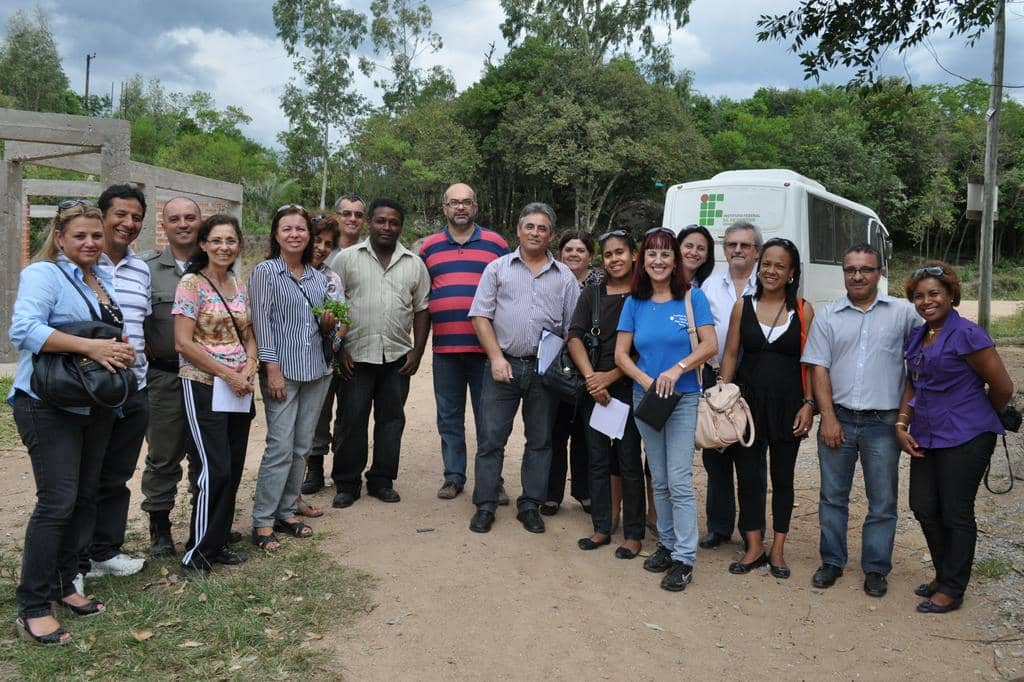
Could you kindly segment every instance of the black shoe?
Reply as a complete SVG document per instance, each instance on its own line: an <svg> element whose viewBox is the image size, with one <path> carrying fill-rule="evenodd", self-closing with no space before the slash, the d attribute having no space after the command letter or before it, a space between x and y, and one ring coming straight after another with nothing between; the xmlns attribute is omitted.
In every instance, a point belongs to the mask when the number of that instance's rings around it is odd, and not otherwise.
<svg viewBox="0 0 1024 682"><path fill-rule="evenodd" d="M376 490L368 490L368 495L376 498L383 502L390 503L395 503L400 502L401 498L398 492L392 488L387 487Z"/></svg>
<svg viewBox="0 0 1024 682"><path fill-rule="evenodd" d="M603 541L596 541L588 537L582 538L577 542L579 549L586 551L593 550L606 545L610 545L610 536L606 536Z"/></svg>
<svg viewBox="0 0 1024 682"><path fill-rule="evenodd" d="M768 565L770 574L774 577L781 579L788 579L791 575L791 571L788 566L780 565L774 565L769 562Z"/></svg>
<svg viewBox="0 0 1024 682"><path fill-rule="evenodd" d="M729 536L724 536L713 531L709 531L698 540L699 547L706 549L711 549L716 548L730 539Z"/></svg>
<svg viewBox="0 0 1024 682"><path fill-rule="evenodd" d="M667 573L663 578L660 585L662 589L675 592L683 591L692 580L692 566L679 561L673 561Z"/></svg>
<svg viewBox="0 0 1024 682"><path fill-rule="evenodd" d="M937 604L929 599L919 603L916 609L919 613L942 614L947 613L958 609L962 606L963 598L953 599L952 602L944 606Z"/></svg>
<svg viewBox="0 0 1024 682"><path fill-rule="evenodd" d="M345 508L351 506L359 497L359 495L343 491L337 493L334 498L332 503L332 507L337 508Z"/></svg>
<svg viewBox="0 0 1024 682"><path fill-rule="evenodd" d="M150 523L149 527L151 547L150 554L155 557L162 556L175 556L177 552L171 532L171 525L168 511L158 511L156 512L150 512Z"/></svg>
<svg viewBox="0 0 1024 682"><path fill-rule="evenodd" d="M306 475L301 487L301 493L305 495L314 494L323 489L325 484L323 471L310 468L306 471Z"/></svg>
<svg viewBox="0 0 1024 682"><path fill-rule="evenodd" d="M914 591L914 595L924 598L929 598L936 593L937 589L933 589L930 583L923 583L917 587Z"/></svg>
<svg viewBox="0 0 1024 682"><path fill-rule="evenodd" d="M865 580L863 586L864 592L870 596L877 597L883 597L887 591L887 580L885 576L877 572L868 572L865 576Z"/></svg>
<svg viewBox="0 0 1024 682"><path fill-rule="evenodd" d="M436 496L440 499L450 500L455 498L463 491L463 486L453 481L446 481L438 491Z"/></svg>
<svg viewBox="0 0 1024 682"><path fill-rule="evenodd" d="M195 580L203 580L208 578L210 573L210 568L193 564L184 564L182 567L182 571L185 578L190 581Z"/></svg>
<svg viewBox="0 0 1024 682"><path fill-rule="evenodd" d="M743 563L739 561L732 562L729 566L729 572L738 575L746 574L755 569L759 568L769 563L766 554L762 553L762 555L750 563Z"/></svg>
<svg viewBox="0 0 1024 682"><path fill-rule="evenodd" d="M248 555L242 552L236 552L228 546L225 546L216 554L207 559L211 564L218 563L225 565L237 565L243 563L249 559Z"/></svg>
<svg viewBox="0 0 1024 682"><path fill-rule="evenodd" d="M828 588L835 584L836 580L843 575L843 568L829 564L823 564L815 573L812 578L812 585L817 588L822 589Z"/></svg>
<svg viewBox="0 0 1024 682"><path fill-rule="evenodd" d="M105 612L105 605L101 602L91 598L85 605L72 605L62 599L58 601L60 605L77 615L86 617L101 614Z"/></svg>
<svg viewBox="0 0 1024 682"><path fill-rule="evenodd" d="M545 525L539 514L537 509L531 508L519 512L516 517L521 523L526 530L532 533L545 533Z"/></svg>
<svg viewBox="0 0 1024 682"><path fill-rule="evenodd" d="M670 551L658 542L656 552L646 559L643 564L643 568L648 571L656 573L660 573L669 569L673 562Z"/></svg>
<svg viewBox="0 0 1024 682"><path fill-rule="evenodd" d="M229 534L229 544L235 544L239 542L244 538L241 532L235 530L231 530Z"/></svg>
<svg viewBox="0 0 1024 682"><path fill-rule="evenodd" d="M546 516L554 516L560 510L560 505L556 502L546 502L541 505L539 509L539 513Z"/></svg>
<svg viewBox="0 0 1024 682"><path fill-rule="evenodd" d="M469 529L473 532L480 533L486 533L490 531L494 521L495 517L494 513L483 509L478 509L473 516L469 525Z"/></svg>

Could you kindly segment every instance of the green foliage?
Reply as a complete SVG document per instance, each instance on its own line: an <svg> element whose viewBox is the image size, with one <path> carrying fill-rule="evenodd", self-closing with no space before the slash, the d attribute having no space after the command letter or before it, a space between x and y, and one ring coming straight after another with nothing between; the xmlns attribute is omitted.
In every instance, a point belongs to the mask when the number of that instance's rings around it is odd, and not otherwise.
<svg viewBox="0 0 1024 682"><path fill-rule="evenodd" d="M976 561L974 565L974 573L979 577L985 579L998 579L1009 573L1013 566L1012 562L999 558L989 558Z"/></svg>
<svg viewBox="0 0 1024 682"><path fill-rule="evenodd" d="M1020 309L1012 315L996 319L991 322L989 331L993 339L997 341L1007 341L1016 344L1024 344L1024 309Z"/></svg>
<svg viewBox="0 0 1024 682"><path fill-rule="evenodd" d="M67 108L68 79L62 67L53 36L50 30L47 16L41 7L37 7L33 17L23 10L16 11L8 20L6 37L0 48L0 93L12 100L15 108L45 112L65 112Z"/></svg>
<svg viewBox="0 0 1024 682"><path fill-rule="evenodd" d="M13 377L0 377L0 410L0 447L11 447L19 445L21 443L13 417L13 413L11 407L7 404L6 397L10 393L13 383Z"/></svg>
<svg viewBox="0 0 1024 682"><path fill-rule="evenodd" d="M384 108L393 113L404 113L413 105L426 81L444 76L446 72L440 67L426 73L415 65L416 59L425 52L438 52L443 46L441 36L431 30L432 14L428 4L422 1L415 5L409 0L373 0L370 7L373 18L370 31L375 54L386 53L390 60L390 79L382 78L374 82L375 86L383 91ZM370 60L362 59L360 68L368 75L376 69Z"/></svg>

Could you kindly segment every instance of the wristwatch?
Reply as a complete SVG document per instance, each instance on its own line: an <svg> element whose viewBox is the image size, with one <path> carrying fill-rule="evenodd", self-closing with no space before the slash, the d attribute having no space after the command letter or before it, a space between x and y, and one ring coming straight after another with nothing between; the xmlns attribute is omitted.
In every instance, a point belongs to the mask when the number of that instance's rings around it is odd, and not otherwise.
<svg viewBox="0 0 1024 682"><path fill-rule="evenodd" d="M685 361L681 360L677 364L684 372L687 371L687 367Z"/></svg>

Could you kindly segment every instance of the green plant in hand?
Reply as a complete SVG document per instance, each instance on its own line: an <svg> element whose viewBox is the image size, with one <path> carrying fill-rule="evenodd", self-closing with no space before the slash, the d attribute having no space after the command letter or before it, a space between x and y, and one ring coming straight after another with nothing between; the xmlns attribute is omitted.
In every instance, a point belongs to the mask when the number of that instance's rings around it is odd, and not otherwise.
<svg viewBox="0 0 1024 682"><path fill-rule="evenodd" d="M332 313L332 314L340 324L350 324L350 320L348 316L349 307L344 303L337 301L330 300L325 302L322 307L314 307L311 312L318 317L326 310Z"/></svg>

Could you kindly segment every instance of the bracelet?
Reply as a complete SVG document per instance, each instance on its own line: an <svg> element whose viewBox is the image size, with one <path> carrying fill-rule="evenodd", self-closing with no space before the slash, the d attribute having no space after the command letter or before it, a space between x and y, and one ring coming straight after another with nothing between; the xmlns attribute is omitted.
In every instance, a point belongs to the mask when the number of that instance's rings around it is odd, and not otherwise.
<svg viewBox="0 0 1024 682"><path fill-rule="evenodd" d="M894 426L898 428L902 427L904 430L908 430L908 424L903 422L897 421Z"/></svg>
<svg viewBox="0 0 1024 682"><path fill-rule="evenodd" d="M804 405L810 405L813 409L817 410L817 404L813 398L803 398L801 404Z"/></svg>
<svg viewBox="0 0 1024 682"><path fill-rule="evenodd" d="M898 415L900 417L906 417L909 419L911 415L907 413L899 412Z"/></svg>

